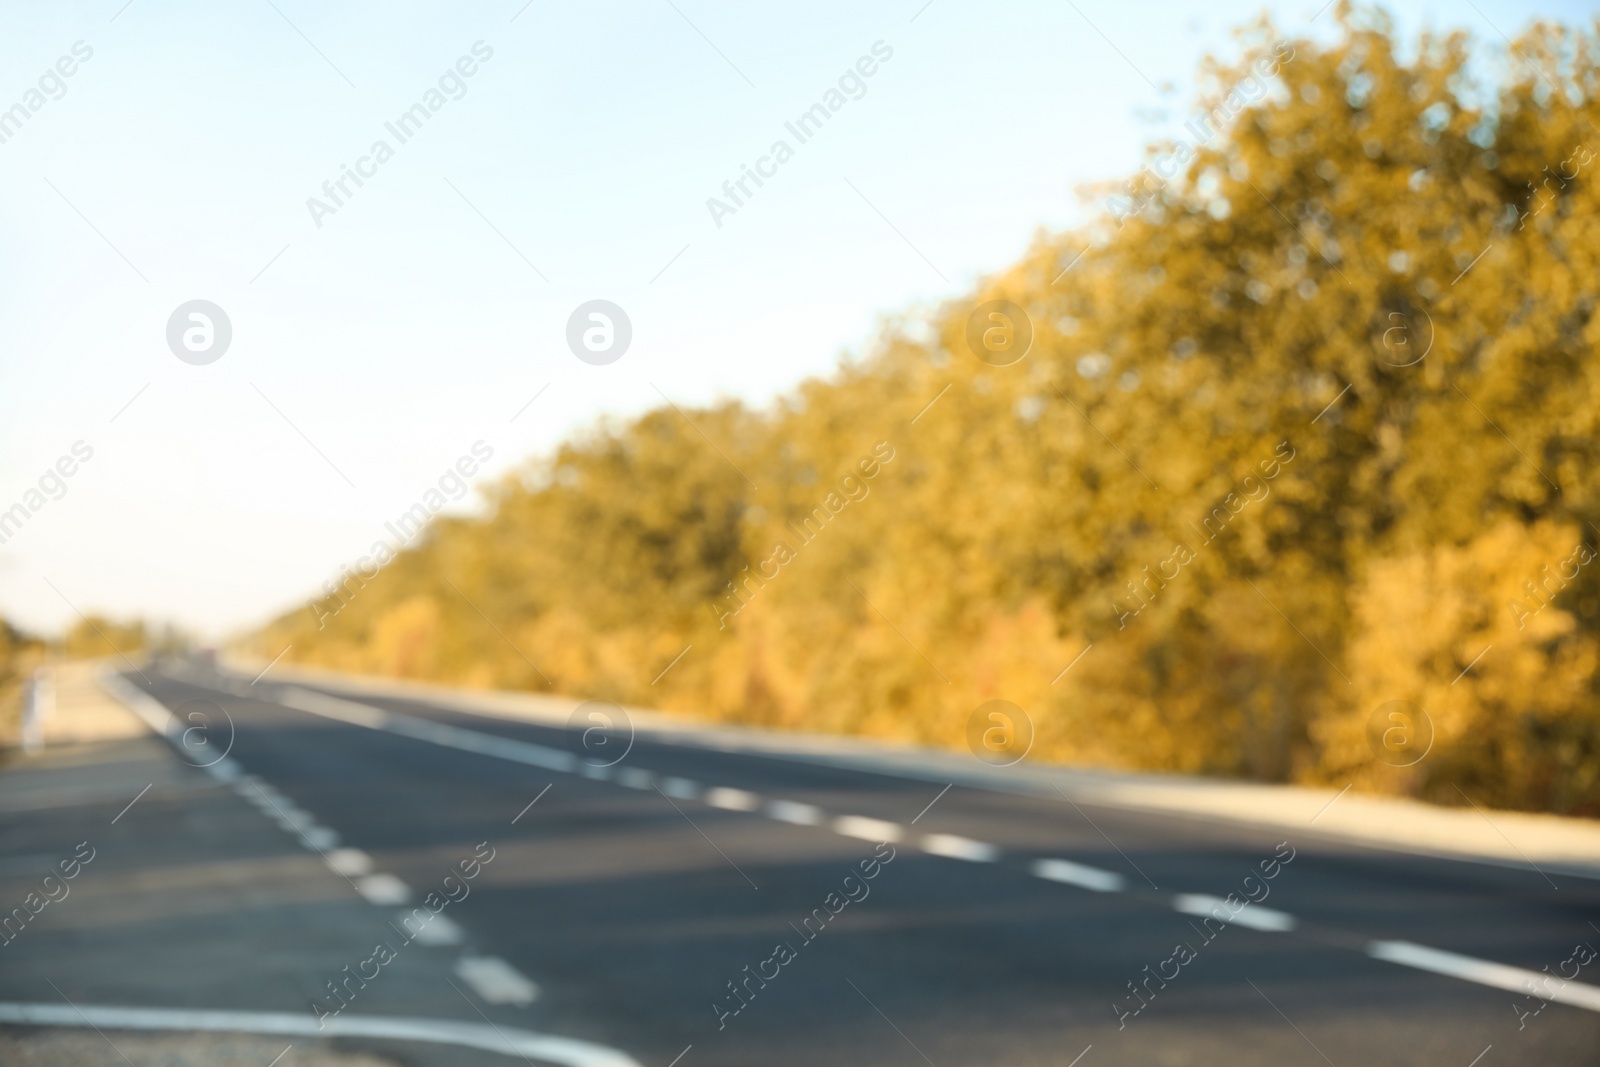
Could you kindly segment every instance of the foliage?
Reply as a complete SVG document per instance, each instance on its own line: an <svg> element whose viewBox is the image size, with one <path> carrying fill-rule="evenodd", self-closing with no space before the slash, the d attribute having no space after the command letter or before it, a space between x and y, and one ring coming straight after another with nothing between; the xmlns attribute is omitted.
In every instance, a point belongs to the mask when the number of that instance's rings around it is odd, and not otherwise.
<svg viewBox="0 0 1600 1067"><path fill-rule="evenodd" d="M1462 804L1463 792L1501 805L1600 814L1600 568L1566 562L1600 536L1596 436L1597 133L1600 45L1596 32L1537 25L1519 41L1505 71L1486 77L1467 36L1424 37L1403 51L1382 17L1340 8L1340 40L1279 48L1270 24L1245 31L1239 64L1211 63L1203 112L1239 113L1201 145L1152 146L1153 161L1176 152L1184 173L1117 193L1127 207L1081 231L1041 237L1019 263L942 310L931 332L890 327L867 356L757 412L735 403L681 413L667 407L569 443L494 489L487 517L441 520L319 628L313 611L291 612L257 636L257 649L336 667L491 685L543 688L780 727L856 732L959 747L972 709L996 696L1026 707L1038 729L1036 757L1107 765L1338 783ZM1403 770L1374 761L1364 735L1369 714L1390 698L1423 704L1438 733L1428 759ZM1025 308L1035 335L1026 359L1000 368L974 358L966 333L975 306L999 298ZM1277 56L1264 94L1237 110L1253 64ZM821 507L828 522L809 542L792 525ZM882 441L894 455L869 479L860 471Z"/></svg>
<svg viewBox="0 0 1600 1067"><path fill-rule="evenodd" d="M68 659L90 659L120 656L132 656L152 648L156 642L150 627L142 620L119 622L97 615L83 616L66 632L61 641L61 651Z"/></svg>
<svg viewBox="0 0 1600 1067"><path fill-rule="evenodd" d="M45 650L43 642L20 631L4 620L0 618L0 744L11 744L20 738L22 700L25 683L35 669L43 663Z"/></svg>

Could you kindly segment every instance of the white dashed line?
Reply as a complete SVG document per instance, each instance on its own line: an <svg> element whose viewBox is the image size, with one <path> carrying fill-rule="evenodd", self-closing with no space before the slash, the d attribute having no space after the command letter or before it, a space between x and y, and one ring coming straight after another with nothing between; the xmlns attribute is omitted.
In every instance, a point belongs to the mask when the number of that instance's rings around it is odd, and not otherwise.
<svg viewBox="0 0 1600 1067"><path fill-rule="evenodd" d="M903 836L903 830L899 825L891 822L860 816L847 815L836 818L831 826L838 834L875 842L899 842Z"/></svg>
<svg viewBox="0 0 1600 1067"><path fill-rule="evenodd" d="M814 805L784 800L775 800L768 803L766 811L771 818L796 825L813 826L818 825L822 822L823 812Z"/></svg>
<svg viewBox="0 0 1600 1067"><path fill-rule="evenodd" d="M1365 952L1373 958L1517 993L1534 995L1542 999L1600 1012L1600 987L1560 979L1553 975L1495 963L1403 941L1375 941L1367 944Z"/></svg>
<svg viewBox="0 0 1600 1067"><path fill-rule="evenodd" d="M538 987L503 959L489 956L465 956L456 963L455 973L472 987L479 997L490 1003L524 1006L533 1002L538 997Z"/></svg>
<svg viewBox="0 0 1600 1067"><path fill-rule="evenodd" d="M405 905L414 896L410 887L395 875L374 871L372 857L361 850L340 847L340 836L275 788L225 758L204 769L313 852L319 853L330 870L350 880L369 903L379 906ZM387 730L429 742L566 771L576 769L589 779L609 780L613 774L611 766L581 765L569 753L453 728L304 690L291 690L282 702L288 706L370 728ZM505 1045L548 1061L583 1067L637 1067L634 1061L619 1052L581 1042L516 1031L522 1041L512 1042L501 1027L488 1026L498 1040L489 1047L476 1024L348 1017L332 1021L350 1032L502 1049ZM128 1019L125 1029L216 1029L299 1034L301 1020L280 1014L237 1012L165 1012L140 1009L104 1008L99 1011ZM501 958L467 955L459 958L454 970L486 1003L525 1006L538 998L538 986ZM439 947L463 944L465 932L452 920L425 908L400 913L395 929L417 944ZM126 695L109 688L152 726L173 741L176 722L160 703L122 682ZM742 790L714 790L722 806L751 811L760 799ZM54 1014L54 1006L0 1004L0 1021L8 1007L20 1013ZM668 783L681 795L698 796L699 784L676 778ZM624 771L624 783L638 787L654 780L646 771ZM72 1026L89 1017L77 1011Z"/></svg>
<svg viewBox="0 0 1600 1067"><path fill-rule="evenodd" d="M613 773L610 765L601 765L582 763L579 773L585 778L596 780L609 780Z"/></svg>
<svg viewBox="0 0 1600 1067"><path fill-rule="evenodd" d="M291 832L299 833L314 825L314 820L310 813L291 805L282 805L277 808L277 820L282 827Z"/></svg>
<svg viewBox="0 0 1600 1067"><path fill-rule="evenodd" d="M1031 870L1034 875L1043 879L1076 886L1098 892L1116 892L1125 889L1125 879L1116 873L1061 859L1040 859L1032 865Z"/></svg>
<svg viewBox="0 0 1600 1067"><path fill-rule="evenodd" d="M705 796L705 803L713 807L737 811L754 811L760 806L760 798L755 794L744 790L720 787L709 790Z"/></svg>
<svg viewBox="0 0 1600 1067"><path fill-rule="evenodd" d="M661 780L660 791L670 797L689 800L697 799L700 795L701 787L699 783L692 780L675 777L668 777Z"/></svg>
<svg viewBox="0 0 1600 1067"><path fill-rule="evenodd" d="M612 779L613 768L582 764L568 752L447 725L293 687L278 699L285 705L365 727L396 733L431 743L602 780ZM406 904L412 893L403 881L387 873L371 873L372 859L360 850L336 848L338 836L278 792L225 758L206 770L324 856L333 871L357 879L358 890L374 905ZM1373 941L1364 951L1375 959L1600 1012L1600 987L1400 941ZM301 1033L304 1019L268 1013L170 1011L98 1007L108 1026L133 1029L225 1029L249 1032ZM464 956L455 972L489 1003L525 1005L537 998L539 987L498 957ZM1181 894L1171 901L1176 911L1263 931L1282 932L1296 928L1296 917L1278 910L1203 894ZM476 1025L429 1020L385 1020L348 1017L329 1021L352 1035L387 1036L396 1026L416 1040L440 1041L499 1050L506 1043L496 1027L496 1045L480 1044ZM1099 892L1121 892L1127 884L1120 874L1062 859L1035 860L1030 869L1036 877ZM634 1065L625 1055L595 1045L512 1030L548 1059L578 1065ZM763 800L753 792L725 787L704 788L693 780L667 776L659 781L663 794L732 811L756 811ZM157 731L174 740L178 723L160 703L111 673L101 682ZM1003 854L997 846L957 835L935 833L921 839L922 850L932 855L972 862L997 862ZM900 842L905 834L897 823L850 814L832 819L831 828L841 835L877 842ZM784 800L767 801L764 813L776 820L803 826L822 825L825 813L814 805ZM50 1020L57 1025L81 1025L77 1015L68 1023L59 1005L0 1004L0 1021ZM423 944L457 944L463 939L459 926L436 915L412 937ZM618 784L641 791L654 787L657 776L635 767L614 771ZM253 1018L271 1021L254 1027L239 1021ZM410 930L411 915L401 917Z"/></svg>
<svg viewBox="0 0 1600 1067"><path fill-rule="evenodd" d="M371 873L373 865L371 857L361 850L349 848L331 850L324 858L328 866L336 873L348 878L359 877Z"/></svg>
<svg viewBox="0 0 1600 1067"><path fill-rule="evenodd" d="M444 946L461 944L465 938L461 927L441 913L435 914L425 908L417 908L414 912L401 914L399 922L412 941L423 945ZM416 911L428 917L418 925L416 921Z"/></svg>
<svg viewBox="0 0 1600 1067"><path fill-rule="evenodd" d="M973 862L992 863L999 859L1000 851L995 845L956 835L937 833L925 836L921 842L922 849L930 854Z"/></svg>
<svg viewBox="0 0 1600 1067"><path fill-rule="evenodd" d="M332 829L318 825L305 828L300 835L303 843L313 851L322 852L335 848L339 845L340 841L339 835Z"/></svg>
<svg viewBox="0 0 1600 1067"><path fill-rule="evenodd" d="M384 906L406 904L411 898L411 888L394 875L384 872L362 876L355 884L360 894L373 904Z"/></svg>
<svg viewBox="0 0 1600 1067"><path fill-rule="evenodd" d="M1294 929L1297 924L1296 919L1287 913L1248 902L1230 901L1214 896L1202 894L1181 894L1172 901L1174 909L1185 914L1213 918L1220 922L1263 931L1282 932Z"/></svg>

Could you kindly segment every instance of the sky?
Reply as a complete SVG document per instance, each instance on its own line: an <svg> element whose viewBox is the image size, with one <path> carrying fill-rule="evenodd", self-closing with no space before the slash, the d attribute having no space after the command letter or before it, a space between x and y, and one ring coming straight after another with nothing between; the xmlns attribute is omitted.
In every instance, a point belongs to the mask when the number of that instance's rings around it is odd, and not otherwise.
<svg viewBox="0 0 1600 1067"><path fill-rule="evenodd" d="M899 0L790 4L647 0L569 4L499 0L468 5L241 0L225 4L146 0L37 4L6 0L0 42L0 112L22 105L0 143L0 512L22 505L25 521L0 533L0 615L34 632L57 633L87 612L172 622L215 641L295 607L387 535L384 529L466 457L477 483L495 478L607 418L736 396L758 406L869 347L887 319L916 319L1011 263L1039 232L1076 226L1100 208L1078 191L1136 171L1145 147L1192 116L1194 73L1203 54L1231 52L1231 29L1267 9L1289 34L1328 37L1334 18L1316 2L1228 6L1182 0ZM1442 0L1389 5L1402 32L1463 27L1496 45L1535 18L1591 19L1591 5L1565 0ZM569 344L569 319L596 299L623 310L632 336L617 359L580 358ZM785 128L842 82L847 102L803 143ZM732 199L722 188L758 165L769 176ZM390 131L418 103L428 119ZM781 138L794 150L779 163L770 149ZM447 510L481 507L470 491ZM187 318L196 300L213 325Z"/></svg>

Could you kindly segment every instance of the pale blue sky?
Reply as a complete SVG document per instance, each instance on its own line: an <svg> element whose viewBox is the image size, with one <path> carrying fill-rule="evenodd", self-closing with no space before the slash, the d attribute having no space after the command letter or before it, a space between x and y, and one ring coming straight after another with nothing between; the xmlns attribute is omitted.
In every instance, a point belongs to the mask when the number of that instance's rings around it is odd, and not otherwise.
<svg viewBox="0 0 1600 1067"><path fill-rule="evenodd" d="M1009 264L1039 226L1061 228L1084 218L1075 188L1132 172L1146 142L1187 119L1195 64L1262 6L1178 2L948 0L788 5L675 0L559 5L543 0L444 5L249 0L109 3L0 4L0 110L18 102L81 39L94 53L0 150L0 512L17 502L81 438L95 453L0 551L0 614L39 630L63 627L77 608L171 619L214 637L296 604L368 546L477 440L494 448L493 473L608 415L732 395L760 403L870 343L880 316L925 309ZM704 204L880 40L894 52L852 100L719 230ZM1392 5L1402 25L1513 33L1533 17L1589 19L1588 3L1443 0ZM594 297L616 301L633 319L632 348L608 367L579 363L564 344L568 314ZM231 349L201 367L176 360L164 340L168 316L192 298L215 301L233 321ZM384 129L481 40L493 53L417 136L401 146ZM319 230L305 204L381 136L397 151ZM1266 4L1290 32L1303 32L1318 3Z"/></svg>

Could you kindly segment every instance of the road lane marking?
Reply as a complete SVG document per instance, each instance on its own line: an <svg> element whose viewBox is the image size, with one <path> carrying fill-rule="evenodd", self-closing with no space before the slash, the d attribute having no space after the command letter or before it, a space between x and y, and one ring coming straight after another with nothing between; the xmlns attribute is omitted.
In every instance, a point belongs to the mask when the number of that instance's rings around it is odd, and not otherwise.
<svg viewBox="0 0 1600 1067"><path fill-rule="evenodd" d="M461 750L568 773L575 771L579 761L570 753L540 745L449 726L412 716L401 714L291 686L278 699L283 705L328 718Z"/></svg>
<svg viewBox="0 0 1600 1067"><path fill-rule="evenodd" d="M299 835L306 846L312 850L321 853L337 847L340 843L339 835L330 828L318 825L314 825L304 829Z"/></svg>
<svg viewBox="0 0 1600 1067"><path fill-rule="evenodd" d="M278 807L278 817L275 821L285 829L291 832L299 833L315 825L314 819L309 812L290 803Z"/></svg>
<svg viewBox="0 0 1600 1067"><path fill-rule="evenodd" d="M1138 872L1153 889L1159 892L1159 887L1127 855L1088 815L1082 808L1063 791L1059 785L1054 785L1055 791L1085 819L1122 857L1132 868Z"/></svg>
<svg viewBox="0 0 1600 1067"><path fill-rule="evenodd" d="M546 747L444 725L293 687L279 701L287 706L346 722L477 753L567 772L578 770L578 761L571 754ZM1373 958L1600 1012L1600 988L1402 941L1372 941L1364 949ZM1294 929L1298 921L1287 913L1257 905L1233 907L1222 898L1201 894L1182 894L1172 900L1175 910L1265 931L1281 932ZM1120 874L1061 859L1037 859L1030 868L1037 877L1099 892L1123 891L1127 883ZM113 674L108 687L159 733L171 735L177 723L160 703ZM923 838L923 849L931 854L977 862L993 862L1001 856L997 847L955 835L935 834ZM896 823L860 816L835 817L830 826L839 834L871 841L901 841L905 831ZM812 805L779 800L766 804L766 815L797 825L820 825L824 812ZM742 790L717 787L704 794L705 803L731 810L748 811L757 809L761 798ZM668 777L660 780L663 795L700 800L702 785L692 780ZM373 903L403 903L410 890L391 874L363 876L361 883L377 883L379 894L404 892L402 899L374 899ZM638 789L650 789L657 779L650 772L626 767L616 774L619 784ZM265 786L252 776L224 771L243 795L255 802L244 785ZM288 799L266 787L260 798L270 805L275 798L292 808ZM52 1006L10 1005L23 1010L46 1009ZM331 857L325 857L336 872L344 873ZM103 1009L109 1011L139 1011L144 1009Z"/></svg>
<svg viewBox="0 0 1600 1067"><path fill-rule="evenodd" d="M99 676L101 686L136 714L155 733L177 746L183 731L181 723L159 701L125 679L116 671L108 670Z"/></svg>
<svg viewBox="0 0 1600 1067"><path fill-rule="evenodd" d="M320 1037L360 1037L453 1045L503 1054L509 1048L514 1054L569 1067L642 1067L636 1060L622 1051L586 1041L513 1028L442 1019L349 1015L328 1016L319 1020L309 1012L295 1013L121 1007L0 1002L0 1022L22 1025L101 1028L127 1030L235 1032Z"/></svg>
<svg viewBox="0 0 1600 1067"><path fill-rule="evenodd" d="M1076 886L1098 892L1116 892L1125 889L1126 881L1122 876L1116 873L1061 859L1041 859L1032 864L1031 871L1035 876L1048 880Z"/></svg>
<svg viewBox="0 0 1600 1067"><path fill-rule="evenodd" d="M407 903L411 898L411 890L404 882L394 875L386 872L380 872L360 877L355 883L358 890L369 902L378 905L397 905Z"/></svg>
<svg viewBox="0 0 1600 1067"><path fill-rule="evenodd" d="M387 728L387 713L375 707L292 686L281 693L277 701L283 705L363 727L382 730Z"/></svg>
<svg viewBox="0 0 1600 1067"><path fill-rule="evenodd" d="M202 768L215 779L224 784L232 784L240 779L244 773L238 764L228 756Z"/></svg>
<svg viewBox="0 0 1600 1067"><path fill-rule="evenodd" d="M705 803L713 807L737 811L754 811L760 806L760 799L757 795L744 790L724 787L718 787L708 791L705 796Z"/></svg>
<svg viewBox="0 0 1600 1067"><path fill-rule="evenodd" d="M796 825L811 826L821 825L823 815L822 811L814 805L784 800L774 800L767 804L767 813L771 818Z"/></svg>
<svg viewBox="0 0 1600 1067"><path fill-rule="evenodd" d="M874 842L899 842L903 836L903 829L895 823L861 816L848 815L836 818L831 827L839 834Z"/></svg>
<svg viewBox="0 0 1600 1067"><path fill-rule="evenodd" d="M1373 958L1513 992L1532 995L1541 998L1600 1013L1600 987L1560 979L1553 975L1495 963L1403 941L1372 941L1365 946L1366 953Z"/></svg>
<svg viewBox="0 0 1600 1067"><path fill-rule="evenodd" d="M1221 922L1263 931L1282 932L1294 929L1297 924L1296 919L1287 913L1248 902L1231 901L1207 894L1181 894L1174 898L1173 907L1181 913L1216 919Z"/></svg>
<svg viewBox="0 0 1600 1067"><path fill-rule="evenodd" d="M366 852L352 848L341 848L330 851L324 858L327 864L334 872L348 878L358 877L371 873L373 864L372 858Z"/></svg>
<svg viewBox="0 0 1600 1067"><path fill-rule="evenodd" d="M464 937L464 933L461 927L442 914L435 914L412 930L410 923L415 919L415 912L409 913L401 912L399 921L409 933L409 939L419 944L441 946L462 944ZM425 909L415 909L429 915Z"/></svg>
<svg viewBox="0 0 1600 1067"><path fill-rule="evenodd" d="M921 842L922 849L930 854L973 862L993 863L999 859L1000 851L996 846L957 835L938 833L925 836Z"/></svg>
<svg viewBox="0 0 1600 1067"><path fill-rule="evenodd" d="M469 985L484 1002L522 1006L532 1003L538 997L538 987L502 958L490 956L464 956L455 964L454 973Z"/></svg>

